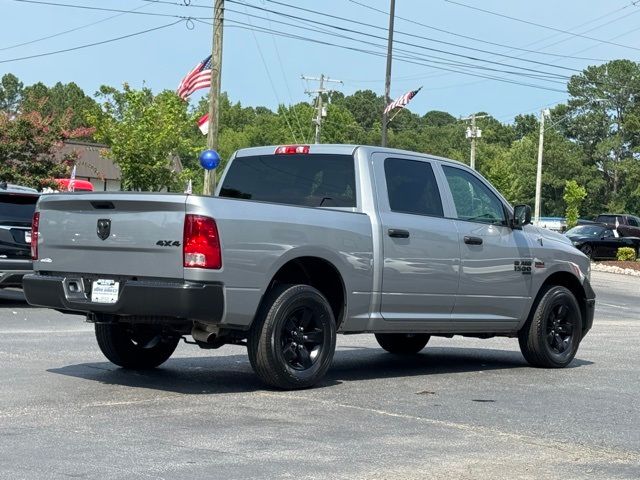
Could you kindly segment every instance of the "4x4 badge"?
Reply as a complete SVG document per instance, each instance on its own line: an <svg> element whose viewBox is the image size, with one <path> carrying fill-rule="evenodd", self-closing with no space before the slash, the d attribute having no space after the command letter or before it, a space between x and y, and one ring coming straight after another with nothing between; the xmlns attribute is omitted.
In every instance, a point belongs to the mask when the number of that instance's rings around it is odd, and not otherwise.
<svg viewBox="0 0 640 480"><path fill-rule="evenodd" d="M97 222L97 236L102 240L106 240L110 235L111 223L111 219L99 219Z"/></svg>

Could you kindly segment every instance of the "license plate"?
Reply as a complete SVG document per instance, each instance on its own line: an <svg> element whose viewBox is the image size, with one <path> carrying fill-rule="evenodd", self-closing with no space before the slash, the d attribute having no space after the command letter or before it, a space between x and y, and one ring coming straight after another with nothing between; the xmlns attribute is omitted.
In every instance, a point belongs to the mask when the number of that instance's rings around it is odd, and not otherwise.
<svg viewBox="0 0 640 480"><path fill-rule="evenodd" d="M113 280L99 279L92 282L91 302L112 304L116 303L118 299L119 287L119 283Z"/></svg>
<svg viewBox="0 0 640 480"><path fill-rule="evenodd" d="M25 244L26 243L30 244L32 236L31 237L31 232L28 231L24 233Z"/></svg>

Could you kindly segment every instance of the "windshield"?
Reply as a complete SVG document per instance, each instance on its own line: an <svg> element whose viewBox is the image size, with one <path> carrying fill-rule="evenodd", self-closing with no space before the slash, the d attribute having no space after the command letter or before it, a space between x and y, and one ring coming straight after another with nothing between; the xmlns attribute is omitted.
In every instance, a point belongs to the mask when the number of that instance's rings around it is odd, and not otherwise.
<svg viewBox="0 0 640 480"><path fill-rule="evenodd" d="M38 197L34 195L4 194L0 196L0 225L6 225L31 226L32 219Z"/></svg>
<svg viewBox="0 0 640 480"><path fill-rule="evenodd" d="M566 232L566 235L573 236L589 236L598 237L602 235L604 228L600 226L576 226Z"/></svg>

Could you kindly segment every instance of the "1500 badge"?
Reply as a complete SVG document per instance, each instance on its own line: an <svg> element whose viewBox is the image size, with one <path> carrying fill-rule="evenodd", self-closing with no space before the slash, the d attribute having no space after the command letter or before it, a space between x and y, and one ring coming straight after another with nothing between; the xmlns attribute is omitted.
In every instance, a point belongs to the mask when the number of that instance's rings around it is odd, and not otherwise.
<svg viewBox="0 0 640 480"><path fill-rule="evenodd" d="M519 272L520 272L524 275L529 274L531 274L532 266L532 261L530 260L522 260L520 261L514 261L514 271Z"/></svg>

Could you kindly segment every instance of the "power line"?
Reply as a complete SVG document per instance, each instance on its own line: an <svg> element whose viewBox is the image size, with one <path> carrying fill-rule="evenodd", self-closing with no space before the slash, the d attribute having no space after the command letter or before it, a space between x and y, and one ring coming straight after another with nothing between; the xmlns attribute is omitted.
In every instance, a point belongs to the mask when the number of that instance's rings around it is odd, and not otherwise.
<svg viewBox="0 0 640 480"><path fill-rule="evenodd" d="M514 17L499 13L452 0L445 0L445 2L491 15L530 25L549 30L561 33L594 41L601 43L608 44L624 48L640 51L640 48L630 46L596 38L545 25Z"/></svg>
<svg viewBox="0 0 640 480"><path fill-rule="evenodd" d="M286 87L291 104L290 111L293 110L293 115L297 123L303 142L306 143L304 130L294 103L293 96L288 82L283 63L277 43L274 35L271 35L272 42L274 47L280 68L281 73ZM272 28L271 20L267 12L267 18L269 23L269 27Z"/></svg>
<svg viewBox="0 0 640 480"><path fill-rule="evenodd" d="M263 33L271 33L278 36L299 40L322 45L335 47L374 56L383 57L382 53L350 46L338 44L318 39L291 34L262 27L247 27L244 23L231 20L227 20L227 22L235 23L238 25L230 25L230 27ZM429 67L442 70L449 71L479 78L489 79L507 83L550 91L565 93L565 91L536 84L532 84L504 78L452 69L443 67L436 67L422 62L409 60L404 58L398 58L398 60L406 63ZM207 24L207 22L202 20L196 20L197 22Z"/></svg>
<svg viewBox="0 0 640 480"><path fill-rule="evenodd" d="M0 48L0 51L3 51L40 42L46 40L54 38L99 24L107 21L127 14L140 9L145 8L150 4L146 3L126 12L119 13L115 15L107 17L97 21L86 24L67 30L53 34L28 41Z"/></svg>
<svg viewBox="0 0 640 480"><path fill-rule="evenodd" d="M579 73L579 70L529 59L522 59L517 57L449 42L406 32L397 31L399 34L469 50L515 59L519 61ZM267 8L249 4L239 0L228 0L229 3L237 4L254 9L301 21L311 22L315 25L321 25L331 28L383 40L387 38L381 36L331 24L325 23ZM453 52L424 46L413 43L396 40L397 43L448 55L460 57L475 61L491 63L535 72L539 72L539 69L532 69L494 61ZM318 15L333 19L364 26L375 29L387 31L386 29L377 25L346 18L273 0L265 0L267 2ZM190 7L211 9L207 6L193 3L182 5L164 0L143 0L148 2L161 3L181 7ZM227 12L242 14L243 13L227 8ZM255 16L254 17L264 19L263 17Z"/></svg>
<svg viewBox="0 0 640 480"><path fill-rule="evenodd" d="M544 80L544 81L563 80L563 83L570 78L560 74L522 67L500 62L488 62L503 66L522 70L533 73L525 73L516 71L499 69L470 63L455 61L439 56L424 54L395 47L394 51L405 53L405 58L421 60L429 58L432 63L460 67L465 67L529 77ZM312 23L314 25L317 23L336 29L354 33L360 35L377 39L384 40L384 37L378 36L355 30L342 27L332 26L332 25L284 14L284 16L291 17L299 21ZM344 35L338 34L331 32L332 37L338 37L361 43L379 48L387 48L382 45ZM326 33L324 31L297 24L280 21L280 24L290 26L308 31L312 31L322 33ZM401 43L430 51L435 49L414 44L399 41L395 43ZM457 54L450 54L456 56L460 56L480 61L484 60ZM246 14L247 15L264 20L264 18L256 15ZM231 13L241 13L230 9L225 10ZM443 52L448 55L446 51L436 50L438 52Z"/></svg>
<svg viewBox="0 0 640 480"><path fill-rule="evenodd" d="M518 60L525 62L569 71L578 72L578 70L567 67L554 65L544 62L527 59L523 59L513 56L476 48L410 33L396 30L395 33L411 37L448 45L467 50L476 51ZM341 21L364 26L386 32L386 28L376 25L356 20L325 13L319 11L287 4L274 0L266 0L267 2L285 6L295 9ZM396 43L412 46L454 56L458 56L477 61L491 62L490 60L483 59L439 49L427 47L413 43L396 40ZM386 37L379 36L331 24L321 22L314 20L314 24L323 25L332 28L368 36L379 39L386 39ZM254 5L245 4L247 6L256 9L295 19L301 19L301 17ZM231 3L242 3L237 0L227 0ZM507 65L499 62L493 62L502 65Z"/></svg>
<svg viewBox="0 0 640 480"><path fill-rule="evenodd" d="M478 42L524 52L563 58L567 58L580 60L597 61L607 61L604 59L593 58L585 57L575 57L575 56L544 52L498 43L467 35L461 34L416 21L408 18L396 15L397 18L410 23L439 32L466 39ZM383 10L365 4L355 0L349 0L350 2L368 9L374 11L387 15L389 14ZM520 58L518 57L512 57L495 52L491 52L492 54L504 56L511 58Z"/></svg>
<svg viewBox="0 0 640 480"><path fill-rule="evenodd" d="M3 60L0 60L0 64L5 63L30 59L48 56L82 49L105 44L125 39L163 29L173 26L184 21L184 19L180 19L174 22L156 27L117 37L97 42L90 43L55 51L15 58Z"/></svg>
<svg viewBox="0 0 640 480"><path fill-rule="evenodd" d="M286 123L292 136L294 143L298 144L298 141L286 113L286 110L281 102L276 89L272 78L266 61L262 52L262 50L255 34L255 32L252 32L256 47L261 59L274 94L279 105L283 106L282 112ZM253 26L250 20L248 19L250 25Z"/></svg>
<svg viewBox="0 0 640 480"><path fill-rule="evenodd" d="M96 11L114 12L150 16L177 18L186 20L190 18L195 20L195 17L190 17L171 14L167 14L150 12L140 12L133 10L126 10L100 7L96 7L84 5L59 3L40 0L12 0L16 2L41 5L60 7L72 8ZM160 3L160 2L153 0L143 0L153 3ZM210 19L213 17L200 17L200 19Z"/></svg>

